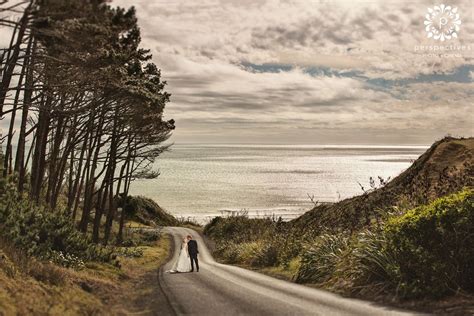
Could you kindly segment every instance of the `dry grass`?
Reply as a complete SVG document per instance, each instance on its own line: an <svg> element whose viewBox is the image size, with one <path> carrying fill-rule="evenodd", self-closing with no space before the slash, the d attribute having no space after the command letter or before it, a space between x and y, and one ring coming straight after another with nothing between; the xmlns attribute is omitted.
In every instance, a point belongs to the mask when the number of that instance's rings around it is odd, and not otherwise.
<svg viewBox="0 0 474 316"><path fill-rule="evenodd" d="M9 256L3 253L3 260L4 265L0 268L0 315L31 315L46 314L50 315L81 314L100 314L106 311L105 307L100 298L83 290L79 284L86 281L89 282L88 278L78 275L75 271L60 267L47 263L42 263L32 259L26 270L10 260ZM15 272L13 275L8 272L12 270L5 269L5 261L12 265ZM100 280L101 284L105 281Z"/></svg>
<svg viewBox="0 0 474 316"><path fill-rule="evenodd" d="M139 258L119 258L121 269L109 264L97 263L87 263L85 268L79 271L60 267L49 263L40 262L32 258L27 258L23 253L11 248L6 242L0 242L0 315L103 315L122 315L146 309L146 304L153 304L151 299L142 299L155 291L156 285L150 278L150 274L154 274L167 257L169 248L169 241L168 237L163 237L153 246L143 247L143 256Z"/></svg>
<svg viewBox="0 0 474 316"><path fill-rule="evenodd" d="M294 281L295 278L298 272L301 263L299 257L292 259L289 263L287 267L280 266L274 267L267 267L259 269L256 269L256 271L276 278L288 281Z"/></svg>
<svg viewBox="0 0 474 316"><path fill-rule="evenodd" d="M143 251L143 256L138 258L121 258L123 272L128 278L122 281L119 291L115 292L115 296L111 298L110 303L113 307L112 312L120 315L134 313L144 314L148 313L152 314L159 310L160 306L156 306L157 302L157 298L160 294L157 286L158 267L162 265L168 257L170 246L170 241L168 236L163 236L155 246L151 247L140 247Z"/></svg>

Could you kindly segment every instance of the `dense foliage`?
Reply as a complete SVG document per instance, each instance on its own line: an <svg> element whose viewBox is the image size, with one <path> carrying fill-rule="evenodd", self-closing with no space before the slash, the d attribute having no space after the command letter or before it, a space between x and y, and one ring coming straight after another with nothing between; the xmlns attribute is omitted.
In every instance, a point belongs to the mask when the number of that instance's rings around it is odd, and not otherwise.
<svg viewBox="0 0 474 316"><path fill-rule="evenodd" d="M116 258L112 250L92 243L91 239L79 232L75 227L70 217L63 211L57 210L53 212L44 209L35 205L29 201L24 199L18 199L17 194L2 194L0 204L0 237L10 241L17 249L21 249L29 256L34 256L41 259L50 261L68 267L81 267L87 260L109 262Z"/></svg>
<svg viewBox="0 0 474 316"><path fill-rule="evenodd" d="M474 190L466 189L458 193L438 199L428 205L415 208L401 215L391 217L382 227L363 231L353 236L341 235L322 235L308 245L302 256L300 269L296 277L297 282L322 283L339 290L348 289L353 292L376 291L394 293L398 296L412 298L428 296L437 297L460 290L470 291L474 289L474 268L472 264L474 260L474 247L471 239L474 234Z"/></svg>
<svg viewBox="0 0 474 316"><path fill-rule="evenodd" d="M215 254L225 262L230 263L241 263L257 267L272 266L288 266L291 260L295 258L301 250L301 246L303 242L309 235L303 236L286 225L282 221L271 218L249 218L244 215L238 215L225 218L217 217L212 220L204 229L204 233L213 239L216 243Z"/></svg>
<svg viewBox="0 0 474 316"><path fill-rule="evenodd" d="M435 294L443 294L447 291L461 289L474 291L474 244L473 240L474 234L474 190L468 189L457 194L441 198L428 205L419 207L409 211L402 216L391 218L385 226L385 233L388 240L387 251L393 254L399 266L401 277L400 283L402 290L413 295L420 294L429 289Z"/></svg>
<svg viewBox="0 0 474 316"><path fill-rule="evenodd" d="M132 220L148 225L173 226L178 226L178 221L175 217L168 213L164 210L155 202L151 199L145 197L139 196L128 196L120 200L119 204L124 210L127 219Z"/></svg>
<svg viewBox="0 0 474 316"><path fill-rule="evenodd" d="M401 298L438 297L461 290L470 291L474 289L473 277L474 247L472 241L474 234L474 189L467 188L455 194L440 198L429 204L417 207L404 212L399 209L382 222L351 234L319 233L319 229L302 231L297 227L270 218L264 219L252 219L243 215L224 218L215 218L204 228L204 233L216 242L214 254L223 262L254 267L271 267L276 266L288 268L291 263L298 259L297 271L292 271L296 282L317 284L321 286L346 293L372 295L383 293Z"/></svg>

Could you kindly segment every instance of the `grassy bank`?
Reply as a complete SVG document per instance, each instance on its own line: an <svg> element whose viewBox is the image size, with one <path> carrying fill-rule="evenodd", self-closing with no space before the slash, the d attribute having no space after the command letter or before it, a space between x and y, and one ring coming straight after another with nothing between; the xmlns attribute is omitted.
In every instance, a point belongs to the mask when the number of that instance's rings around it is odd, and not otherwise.
<svg viewBox="0 0 474 316"><path fill-rule="evenodd" d="M0 189L0 315L63 315L124 314L146 310L159 311L157 276L158 267L168 258L170 240L155 230L140 230L140 228L152 228L141 223L129 222L125 224L124 239L120 246L112 245L105 246L92 241L91 235L79 232L69 213L60 209L55 210L33 203L25 196L18 194L16 190L8 187L8 182L4 182ZM154 225L162 221L161 217L150 217ZM112 234L116 234L118 227L113 226Z"/></svg>
<svg viewBox="0 0 474 316"><path fill-rule="evenodd" d="M296 220L287 223L273 219L253 219L241 216L214 219L204 229L204 233L215 242L214 256L222 262L257 270L270 275L332 291L348 296L357 297L428 311L457 314L473 312L474 280L472 264L474 260L474 251L471 240L474 233L474 210L473 171L474 139L460 140L446 139L435 144L406 171L392 181L382 187L369 190L362 195L330 205L320 205Z"/></svg>
<svg viewBox="0 0 474 316"><path fill-rule="evenodd" d="M269 219L252 219L242 216L215 219L203 230L216 244L214 255L223 263L233 264L259 271L272 276L329 290L348 296L370 299L427 311L446 311L447 307L458 313L473 311L472 301L474 290L474 268L471 264L474 260L474 249L471 238L474 234L474 189L465 189L458 193L437 199L433 202L404 212L391 214L381 224L369 227L353 234L316 234L312 231L302 232L280 222Z"/></svg>
<svg viewBox="0 0 474 316"><path fill-rule="evenodd" d="M68 268L36 259L12 247L10 243L2 241L0 245L0 315L36 315L40 314L57 315L79 315L108 314L116 315L141 311L149 309L159 310L159 306L151 306L155 300L151 299L150 295L155 296L157 289L157 268L167 259L169 248L169 239L165 236L146 246L138 247L140 254L130 254L125 251L116 258L117 264L94 262L86 262L82 268Z"/></svg>

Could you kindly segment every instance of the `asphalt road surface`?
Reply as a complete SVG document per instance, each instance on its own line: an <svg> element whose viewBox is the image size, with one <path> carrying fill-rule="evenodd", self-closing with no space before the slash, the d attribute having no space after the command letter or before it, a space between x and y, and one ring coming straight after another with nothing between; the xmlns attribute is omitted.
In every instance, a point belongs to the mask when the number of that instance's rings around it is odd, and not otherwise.
<svg viewBox="0 0 474 316"><path fill-rule="evenodd" d="M217 263L212 257L204 242L198 233L190 229L174 227L168 227L163 230L173 237L175 250L171 260L160 269L159 276L159 282L168 306L161 311L160 315L235 315L365 315L409 315L414 313L406 312L364 301L344 298L328 292L277 279L258 273L237 267ZM188 234L192 235L199 245L199 256L200 272L170 274L165 271L170 270L178 256L182 238Z"/></svg>

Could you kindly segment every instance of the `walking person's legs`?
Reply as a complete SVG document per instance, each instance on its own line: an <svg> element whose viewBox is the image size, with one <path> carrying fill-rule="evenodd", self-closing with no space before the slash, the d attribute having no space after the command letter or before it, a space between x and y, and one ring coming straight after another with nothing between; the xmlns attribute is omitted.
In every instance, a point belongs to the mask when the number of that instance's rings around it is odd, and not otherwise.
<svg viewBox="0 0 474 316"><path fill-rule="evenodd" d="M193 255L190 255L191 263L191 272L195 271L194 270L194 263L196 266L196 271L199 272L199 266L197 254Z"/></svg>
<svg viewBox="0 0 474 316"><path fill-rule="evenodd" d="M196 271L199 272L199 268L198 255L196 254L194 258L194 259L196 266Z"/></svg>

